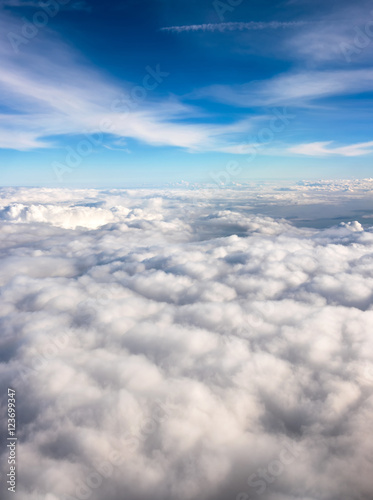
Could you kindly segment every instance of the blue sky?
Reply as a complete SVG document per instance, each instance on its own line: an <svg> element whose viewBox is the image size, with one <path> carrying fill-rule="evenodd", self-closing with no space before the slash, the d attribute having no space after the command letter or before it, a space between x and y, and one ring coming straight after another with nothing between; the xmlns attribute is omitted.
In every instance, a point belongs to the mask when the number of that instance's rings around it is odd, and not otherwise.
<svg viewBox="0 0 373 500"><path fill-rule="evenodd" d="M353 177L370 177L373 152L372 120L373 74L373 9L370 2L291 0L284 1L214 0L133 0L105 3L95 0L49 0L43 3L32 0L4 0L0 2L1 62L0 87L0 157L2 185L115 186L161 184L180 181L209 182L215 178L237 182L255 179L291 179Z"/></svg>

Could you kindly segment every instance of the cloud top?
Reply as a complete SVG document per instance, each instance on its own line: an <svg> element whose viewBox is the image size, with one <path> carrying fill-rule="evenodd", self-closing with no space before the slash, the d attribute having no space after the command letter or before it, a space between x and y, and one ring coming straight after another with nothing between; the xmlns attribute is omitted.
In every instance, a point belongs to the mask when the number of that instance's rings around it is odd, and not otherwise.
<svg viewBox="0 0 373 500"><path fill-rule="evenodd" d="M17 390L18 431L19 499L50 500L72 499L145 500L214 500L264 498L269 500L371 498L373 353L372 349L373 231L357 222L345 222L324 229L296 228L288 221L248 212L255 199L281 207L292 203L300 209L309 202L311 192L324 210L336 201L354 196L358 200L369 194L372 180L357 182L307 182L285 188L257 186L224 190L93 190L1 189L0 238L1 325L1 380Z"/></svg>

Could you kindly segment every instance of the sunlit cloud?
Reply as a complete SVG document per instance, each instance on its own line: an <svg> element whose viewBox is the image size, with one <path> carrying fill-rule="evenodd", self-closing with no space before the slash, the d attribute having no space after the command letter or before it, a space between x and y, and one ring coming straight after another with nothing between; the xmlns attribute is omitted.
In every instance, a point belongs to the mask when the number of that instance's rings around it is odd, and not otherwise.
<svg viewBox="0 0 373 500"><path fill-rule="evenodd" d="M311 156L325 156L334 155L350 157L366 155L373 153L373 141L363 143L359 143L346 146L332 147L333 141L325 141L323 142L317 142L302 144L288 148L289 153Z"/></svg>
<svg viewBox="0 0 373 500"><path fill-rule="evenodd" d="M219 151L222 147L233 145L232 133L241 134L250 129L250 121L245 119L226 125L185 123L180 119L197 117L200 113L197 109L182 103L175 98L158 98L155 89L169 76L169 72L157 65L145 69L143 81L136 85L125 82L122 86L94 69L77 53L57 39L48 39L48 53L41 46L47 39L41 34L15 59L10 44L3 47L0 53L2 68L0 76L0 88L7 97L7 104L14 112L0 115L0 147L23 150L58 146L57 141L52 142L45 137L90 133L105 133L120 138L130 138L155 146L172 146L194 151ZM15 132L13 137L8 130Z"/></svg>
<svg viewBox="0 0 373 500"><path fill-rule="evenodd" d="M296 228L287 221L255 215L239 208L267 200L276 209L293 206L297 213L316 195L325 217L330 204L352 202L359 196L369 201L373 180L300 184L282 190L261 185L245 189L94 190L0 189L0 251L2 380L17 391L19 419L17 463L20 471L16 480L19 498L117 500L218 500L255 498L265 487L267 499L310 498L309 491L321 491L323 499L371 498L371 431L373 368L372 342L373 232L354 221L326 229ZM0 458L6 461L8 453L4 447Z"/></svg>

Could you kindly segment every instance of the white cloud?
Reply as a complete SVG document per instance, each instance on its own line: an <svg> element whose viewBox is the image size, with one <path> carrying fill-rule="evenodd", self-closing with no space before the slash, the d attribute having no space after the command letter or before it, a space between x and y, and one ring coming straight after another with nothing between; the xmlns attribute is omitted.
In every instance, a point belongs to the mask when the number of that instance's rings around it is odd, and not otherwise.
<svg viewBox="0 0 373 500"><path fill-rule="evenodd" d="M304 70L299 72L280 74L271 79L258 82L253 82L241 85L228 86L224 85L216 85L196 91L192 96L199 98L209 98L239 107L248 107L274 105L308 106L313 101L327 97L357 94L373 90L373 71L369 69L357 69L355 70L332 70L318 71Z"/></svg>
<svg viewBox="0 0 373 500"><path fill-rule="evenodd" d="M354 3L348 2L337 6L331 5L326 13L322 17L322 21L318 13L318 22L310 22L302 30L295 33L285 41L282 50L294 58L311 65L321 65L334 63L341 64L355 62L359 64L366 63L368 68L372 53L372 37L369 28L373 18L373 14L370 2L363 1Z"/></svg>
<svg viewBox="0 0 373 500"><path fill-rule="evenodd" d="M200 118L201 112L193 107L184 105L173 97L158 99L156 89L149 90L149 86L158 88L169 75L168 69L157 65L144 70L143 81L134 84L126 83L123 87L91 68L87 62L82 60L81 56L63 43L40 30L39 34L22 46L16 58L10 42L3 45L0 51L1 72L0 77L0 89L11 112L0 114L0 147L24 150L57 146L56 139L52 141L49 137L98 133L105 134L110 147L110 138L131 138L152 145L181 147L193 151L218 151L223 147L228 147L237 143L237 137L250 129L251 124L247 119L224 125L181 123L182 118ZM3 15L0 21L2 32L19 34L21 27L13 18Z"/></svg>
<svg viewBox="0 0 373 500"><path fill-rule="evenodd" d="M359 156L373 153L373 141L362 143L353 144L348 146L334 147L329 147L332 143L332 141L324 141L298 145L288 148L288 151L292 153L311 156L323 156L334 155L350 157Z"/></svg>
<svg viewBox="0 0 373 500"><path fill-rule="evenodd" d="M177 33L186 32L194 32L199 31L210 32L221 31L219 32L234 31L243 31L258 30L271 29L288 28L302 26L307 23L301 21L291 22L281 22L277 21L265 22L256 22L253 21L249 22L235 22L217 23L199 24L195 25L173 26L165 27L161 28L161 31L165 31Z"/></svg>
<svg viewBox="0 0 373 500"><path fill-rule="evenodd" d="M259 184L250 188L219 190L107 190L1 189L0 199L1 352L0 374L4 383L17 390L18 434L18 499L51 500L89 497L93 500L201 499L254 498L261 490L267 500L292 500L316 495L319 500L372 497L370 466L372 450L371 435L373 367L372 335L373 229L349 222L325 229L294 227L288 222L250 213L250 207L266 204L278 212L292 204L297 211L317 201L324 216L339 201L355 208L361 200L369 201L373 180L305 182L282 188Z"/></svg>

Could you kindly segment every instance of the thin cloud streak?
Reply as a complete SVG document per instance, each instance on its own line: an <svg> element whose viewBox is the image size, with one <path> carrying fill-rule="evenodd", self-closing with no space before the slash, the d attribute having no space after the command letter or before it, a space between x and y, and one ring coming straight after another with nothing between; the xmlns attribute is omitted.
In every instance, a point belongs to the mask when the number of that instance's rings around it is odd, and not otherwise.
<svg viewBox="0 0 373 500"><path fill-rule="evenodd" d="M336 155L348 157L360 156L369 154L373 153L373 141L361 143L354 144L346 146L338 147L328 147L333 141L325 141L323 142L317 142L302 144L289 148L288 151L292 153L310 156L319 156Z"/></svg>
<svg viewBox="0 0 373 500"><path fill-rule="evenodd" d="M271 105L290 105L300 107L307 107L311 101L334 96L350 95L367 92L373 90L373 71L369 69L354 69L350 70L316 71L303 71L295 73L286 73L277 75L273 78L256 82L251 82L240 85L213 85L195 91L190 97L199 99L205 98L238 107L266 106Z"/></svg>
<svg viewBox="0 0 373 500"><path fill-rule="evenodd" d="M288 28L302 26L307 23L302 21L296 22L281 22L277 21L267 22L256 22L253 21L249 22L238 22L216 23L212 23L196 25L173 26L161 28L161 31L165 31L177 33L202 31L207 32L214 32L218 31L222 32L231 31L241 31L260 30L269 29Z"/></svg>

